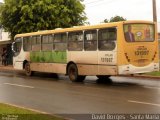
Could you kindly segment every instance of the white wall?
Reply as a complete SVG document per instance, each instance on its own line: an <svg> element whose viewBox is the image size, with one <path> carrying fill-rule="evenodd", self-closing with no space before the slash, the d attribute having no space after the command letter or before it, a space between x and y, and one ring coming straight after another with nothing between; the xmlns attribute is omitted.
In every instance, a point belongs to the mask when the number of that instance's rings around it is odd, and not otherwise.
<svg viewBox="0 0 160 120"><path fill-rule="evenodd" d="M160 21L158 24L158 33L160 33Z"/></svg>
<svg viewBox="0 0 160 120"><path fill-rule="evenodd" d="M4 31L3 29L0 29L0 41L6 41L10 40L9 33Z"/></svg>

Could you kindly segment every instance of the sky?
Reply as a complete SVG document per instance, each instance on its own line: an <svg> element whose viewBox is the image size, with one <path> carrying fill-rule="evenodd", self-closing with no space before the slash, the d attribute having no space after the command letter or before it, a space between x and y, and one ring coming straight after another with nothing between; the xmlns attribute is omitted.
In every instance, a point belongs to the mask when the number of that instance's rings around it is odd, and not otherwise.
<svg viewBox="0 0 160 120"><path fill-rule="evenodd" d="M108 19L108 20L112 17L116 16L117 15L127 19L128 20L147 20L152 21L153 19L152 0L83 0L83 2L82 2L85 6L85 12L88 19L87 21L91 24L98 24L104 21L104 19ZM157 19L160 24L160 1L160 0L156 0L157 8ZM3 2L3 0L0 0L0 2ZM160 25L159 26L158 25L160 31Z"/></svg>
<svg viewBox="0 0 160 120"><path fill-rule="evenodd" d="M84 0L83 3L84 5L85 3L85 12L88 18L88 22L90 22L90 24L96 24L100 23L105 20L103 19L108 19L108 20L112 17L116 16L117 15L127 19L128 20L148 20L152 21L153 19L152 0ZM157 17L159 23L160 21L160 0L156 0L157 8Z"/></svg>

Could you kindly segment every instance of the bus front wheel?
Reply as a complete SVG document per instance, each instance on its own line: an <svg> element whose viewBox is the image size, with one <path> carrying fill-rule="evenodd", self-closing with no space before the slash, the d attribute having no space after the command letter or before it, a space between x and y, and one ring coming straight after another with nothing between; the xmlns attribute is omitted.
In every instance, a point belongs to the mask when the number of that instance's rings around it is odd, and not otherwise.
<svg viewBox="0 0 160 120"><path fill-rule="evenodd" d="M25 65L25 72L27 76L32 76L33 75L33 71L31 71L30 67L30 63L28 61Z"/></svg>
<svg viewBox="0 0 160 120"><path fill-rule="evenodd" d="M86 76L82 76L78 75L78 69L76 65L74 64L70 64L68 68L68 72L69 78L72 82L83 82L83 80L84 80Z"/></svg>

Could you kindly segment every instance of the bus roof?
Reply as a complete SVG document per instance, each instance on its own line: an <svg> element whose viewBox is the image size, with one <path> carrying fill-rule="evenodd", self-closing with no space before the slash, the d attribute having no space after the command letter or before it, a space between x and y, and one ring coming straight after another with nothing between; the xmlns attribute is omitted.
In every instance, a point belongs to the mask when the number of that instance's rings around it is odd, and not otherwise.
<svg viewBox="0 0 160 120"><path fill-rule="evenodd" d="M45 30L34 32L19 34L16 35L15 38L19 37L32 36L50 34L58 33L69 32L76 31L85 30L94 29L108 27L116 27L120 24L124 24L135 23L149 23L153 24L153 22L151 21L133 20L131 21L125 21L117 22L107 23L103 23L96 25L92 25L80 26L76 26L69 28L57 28L53 30Z"/></svg>

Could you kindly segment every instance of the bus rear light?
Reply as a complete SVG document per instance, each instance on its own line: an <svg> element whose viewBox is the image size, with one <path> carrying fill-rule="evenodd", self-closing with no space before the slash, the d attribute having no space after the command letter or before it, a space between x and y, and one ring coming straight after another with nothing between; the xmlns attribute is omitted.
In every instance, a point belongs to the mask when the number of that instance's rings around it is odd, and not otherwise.
<svg viewBox="0 0 160 120"><path fill-rule="evenodd" d="M153 62L156 57L157 52L155 52L154 56L153 56L152 60Z"/></svg>
<svg viewBox="0 0 160 120"><path fill-rule="evenodd" d="M159 69L155 63L154 65L154 69L157 70Z"/></svg>
<svg viewBox="0 0 160 120"><path fill-rule="evenodd" d="M127 53L125 53L125 56L128 62L130 62L130 60Z"/></svg>
<svg viewBox="0 0 160 120"><path fill-rule="evenodd" d="M155 69L154 67L154 71L159 71L159 68L157 66Z"/></svg>

